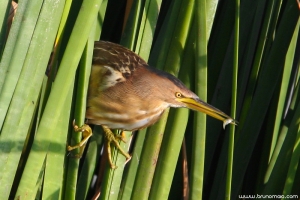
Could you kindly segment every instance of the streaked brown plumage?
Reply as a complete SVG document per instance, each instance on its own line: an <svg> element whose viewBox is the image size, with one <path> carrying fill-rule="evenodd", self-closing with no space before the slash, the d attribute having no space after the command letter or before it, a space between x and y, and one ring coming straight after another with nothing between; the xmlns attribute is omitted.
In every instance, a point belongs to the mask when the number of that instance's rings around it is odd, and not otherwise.
<svg viewBox="0 0 300 200"><path fill-rule="evenodd" d="M102 125L110 144L111 140L118 146L116 137L111 133L110 129L130 130L137 130L151 125L157 121L165 109L169 107L184 107L203 112L222 121L226 124L230 123L235 125L235 120L216 108L200 100L198 96L185 87L181 81L175 77L167 73L151 67L141 58L133 52L117 44L101 41L95 42L92 67L87 102L87 108L86 113L87 123L92 124ZM131 158L125 151L121 151L127 158ZM110 158L111 167L115 167L112 163Z"/></svg>

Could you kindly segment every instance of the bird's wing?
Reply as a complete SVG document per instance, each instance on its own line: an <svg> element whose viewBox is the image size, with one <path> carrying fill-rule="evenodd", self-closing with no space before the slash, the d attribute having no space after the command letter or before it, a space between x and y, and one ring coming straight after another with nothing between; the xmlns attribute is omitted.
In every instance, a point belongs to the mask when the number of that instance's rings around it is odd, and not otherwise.
<svg viewBox="0 0 300 200"><path fill-rule="evenodd" d="M100 65L109 67L119 72L123 75L124 78L131 76L132 74L138 67L147 65L147 63L140 57L136 54L130 50L120 45L114 43L103 41L97 41L94 45L93 64L96 65Z"/></svg>

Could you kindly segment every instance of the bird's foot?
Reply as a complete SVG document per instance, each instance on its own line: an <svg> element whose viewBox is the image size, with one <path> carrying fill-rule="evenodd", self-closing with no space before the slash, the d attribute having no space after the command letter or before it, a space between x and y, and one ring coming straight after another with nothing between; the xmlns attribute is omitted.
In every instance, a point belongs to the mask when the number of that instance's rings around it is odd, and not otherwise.
<svg viewBox="0 0 300 200"><path fill-rule="evenodd" d="M111 149L110 144L113 143L115 143L114 144L121 154L123 154L126 158L126 164L131 158L131 156L126 152L125 152L119 144L119 141L122 140L124 142L126 142L124 135L115 134L107 127L102 125L103 128L105 133L105 136L107 140L107 144L108 160L111 167L113 169L117 168L118 167L114 164L113 164L111 156Z"/></svg>
<svg viewBox="0 0 300 200"><path fill-rule="evenodd" d="M85 124L80 127L79 126L75 124L75 119L73 122L73 127L75 132L82 132L82 138L81 142L73 146L69 146L68 144L67 149L69 151L71 151L77 148L80 148L80 152L74 156L78 158L81 158L84 148L88 140L92 135L92 130L89 125Z"/></svg>

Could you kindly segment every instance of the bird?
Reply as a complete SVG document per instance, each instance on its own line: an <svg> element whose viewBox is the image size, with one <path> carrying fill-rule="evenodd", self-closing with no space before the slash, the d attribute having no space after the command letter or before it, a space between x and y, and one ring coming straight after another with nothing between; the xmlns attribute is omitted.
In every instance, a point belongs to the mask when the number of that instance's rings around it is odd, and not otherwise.
<svg viewBox="0 0 300 200"><path fill-rule="evenodd" d="M182 107L205 113L219 120L223 121L223 126L230 124L236 125L237 121L218 109L200 99L195 93L190 90L176 77L168 73L150 66L138 55L132 51L118 44L106 41L96 41L94 44L91 72L88 89L86 113L86 124L80 127L74 124L74 130L84 132L83 141L76 146L68 146L68 150L70 151L83 145L91 135L91 130L87 124L102 125L107 143L108 160L112 169L117 167L112 163L110 144L113 143L120 152L125 156L128 161L132 157L119 146L120 140L125 141L123 137L119 134L115 134L110 130L115 129L126 131L136 131L148 127L156 122L167 108L172 107L178 108Z"/></svg>

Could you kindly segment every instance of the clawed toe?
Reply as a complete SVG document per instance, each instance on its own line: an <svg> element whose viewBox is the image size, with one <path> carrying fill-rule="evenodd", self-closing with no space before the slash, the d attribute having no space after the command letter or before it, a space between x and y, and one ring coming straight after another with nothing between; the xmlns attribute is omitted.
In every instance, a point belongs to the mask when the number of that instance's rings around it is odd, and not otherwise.
<svg viewBox="0 0 300 200"><path fill-rule="evenodd" d="M114 134L108 127L104 126L102 126L104 130L106 139L107 139L107 146L108 158L110 165L112 169L116 169L118 167L113 164L111 156L111 149L110 144L113 143L120 153L126 157L126 164L131 158L131 156L126 152L122 149L119 143L120 140L124 142L126 142L125 137L122 131L122 135Z"/></svg>
<svg viewBox="0 0 300 200"><path fill-rule="evenodd" d="M83 149L86 144L88 140L92 135L92 130L89 125L85 124L80 127L79 126L75 124L75 119L73 122L73 127L75 132L82 132L82 138L81 142L73 146L68 145L67 148L68 151L71 151L77 148L80 148L80 150L79 154L74 155L75 157L80 158L81 158L83 151Z"/></svg>

